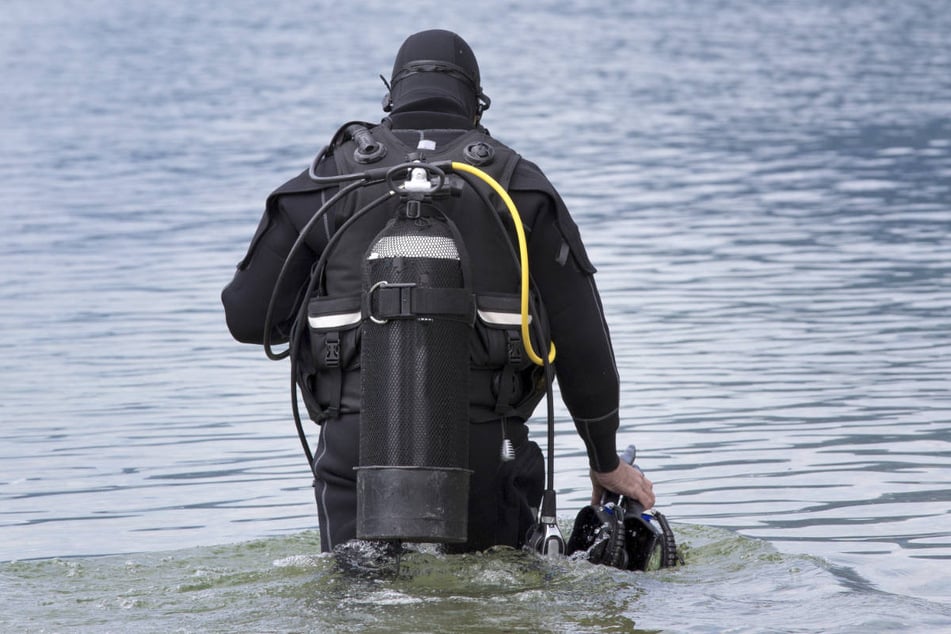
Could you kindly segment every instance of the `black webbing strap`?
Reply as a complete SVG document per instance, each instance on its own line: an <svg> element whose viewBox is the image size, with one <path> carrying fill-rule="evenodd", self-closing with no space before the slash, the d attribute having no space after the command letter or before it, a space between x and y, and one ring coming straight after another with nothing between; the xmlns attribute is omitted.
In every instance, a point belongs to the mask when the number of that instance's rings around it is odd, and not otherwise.
<svg viewBox="0 0 951 634"><path fill-rule="evenodd" d="M495 412L501 414L510 414L513 407L521 396L521 378L516 374L516 370L522 361L522 354L523 348L520 333L516 330L506 330L506 364L498 375L497 394Z"/></svg>
<svg viewBox="0 0 951 634"><path fill-rule="evenodd" d="M323 364L326 368L319 380L325 384L325 388L331 397L324 413L327 418L338 418L342 397L343 370L340 366L340 343L339 332L334 331L326 333Z"/></svg>
<svg viewBox="0 0 951 634"><path fill-rule="evenodd" d="M366 316L379 323L394 319L415 319L423 317L452 320L470 324L474 323L475 315L475 302L473 294L469 290L460 288L444 288L420 287L411 283L376 284L368 293L365 299L364 311Z"/></svg>

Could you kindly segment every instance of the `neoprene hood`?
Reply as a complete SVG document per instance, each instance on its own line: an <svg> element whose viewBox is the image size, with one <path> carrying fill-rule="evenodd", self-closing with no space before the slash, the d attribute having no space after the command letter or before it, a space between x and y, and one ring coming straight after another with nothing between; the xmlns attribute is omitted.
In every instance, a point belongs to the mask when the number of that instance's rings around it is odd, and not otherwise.
<svg viewBox="0 0 951 634"><path fill-rule="evenodd" d="M395 58L390 80L390 91L384 103L384 110L396 114L416 112L436 112L461 116L473 124L477 123L482 111L488 107L489 100L481 91L479 66L472 49L462 37L450 31L435 29L420 32L410 36L404 41Z"/></svg>

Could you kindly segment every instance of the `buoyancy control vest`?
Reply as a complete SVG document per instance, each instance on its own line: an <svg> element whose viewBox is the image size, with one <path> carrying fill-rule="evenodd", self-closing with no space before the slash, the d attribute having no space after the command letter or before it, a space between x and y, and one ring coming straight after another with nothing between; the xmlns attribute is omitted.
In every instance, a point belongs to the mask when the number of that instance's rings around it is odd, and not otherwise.
<svg viewBox="0 0 951 634"><path fill-rule="evenodd" d="M508 417L528 418L544 395L544 371L526 357L520 329L519 266L513 245L514 226L504 207L478 179L468 179L456 196L441 198L435 205L459 233L466 261L463 266L474 298L475 318L469 339L468 417L474 423ZM369 246L394 215L400 203L398 195L368 210L363 208L387 193L390 184L382 182L354 190L329 214L332 237L315 272L314 293L307 301L307 323L295 327L304 328L297 353L298 384L310 417L319 422L361 409L361 323L366 316L362 269ZM506 189L521 157L517 153L480 130L393 130L382 124L369 131L378 147L371 158L352 139L339 143L323 159L333 159L336 174L349 174L398 165L413 157L427 162L458 161L476 165ZM546 334L542 311L531 318L540 320ZM532 217L524 222L531 227Z"/></svg>

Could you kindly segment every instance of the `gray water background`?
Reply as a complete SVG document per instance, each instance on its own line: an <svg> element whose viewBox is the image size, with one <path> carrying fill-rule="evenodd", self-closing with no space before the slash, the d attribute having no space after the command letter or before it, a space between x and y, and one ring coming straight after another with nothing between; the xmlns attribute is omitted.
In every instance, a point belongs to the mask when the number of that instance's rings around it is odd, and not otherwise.
<svg viewBox="0 0 951 634"><path fill-rule="evenodd" d="M940 0L860 2L635 2L439 3L7 1L0 12L0 348L0 594L2 631L641 631L940 631L951 628L951 236L951 15ZM409 560L410 574L393 581L350 579L318 555L311 485L289 417L287 367L229 339L217 297L247 245L268 192L306 164L339 124L353 118L375 120L393 54L406 34L431 26L455 29L474 45L493 106L483 121L496 136L540 164L568 201L595 262L623 382L621 443L633 442L689 557L684 570L634 576L573 562L550 564L514 555ZM562 522L567 524L587 498L586 461L565 409L558 404L557 484ZM533 436L544 441L541 415Z"/></svg>

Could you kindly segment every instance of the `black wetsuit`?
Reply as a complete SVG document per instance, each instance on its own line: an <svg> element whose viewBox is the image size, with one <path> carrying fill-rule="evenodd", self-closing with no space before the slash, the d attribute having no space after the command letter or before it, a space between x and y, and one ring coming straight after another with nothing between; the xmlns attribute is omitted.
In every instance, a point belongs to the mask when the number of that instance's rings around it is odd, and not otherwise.
<svg viewBox="0 0 951 634"><path fill-rule="evenodd" d="M615 436L618 425L619 382L608 331L590 263L576 227L558 194L536 166L522 159L511 176L510 193L523 218L531 219L526 229L531 274L544 304L557 354L554 364L562 397L585 444L591 468L604 473L618 466ZM455 550L483 549L493 545L521 545L532 518L530 507L538 506L544 486L544 465L538 445L529 441L525 420L509 418L505 422L505 435L516 449L516 460L502 463L499 455L503 433L500 421L471 423L469 467L474 471L470 484L469 541ZM278 195L270 197L268 208L244 260L222 294L229 330L239 342L263 343L265 314L278 274L307 217L300 205L316 210L319 200L302 203L300 197L285 201ZM322 422L315 456L316 492L323 550L327 550L355 536L356 493L353 467L357 464L358 414L347 413ZM389 120L392 130L439 130L472 128L471 98L463 85L436 73L419 73L404 83L414 89L409 97L394 96L395 106ZM305 247L290 264L274 314L289 315L316 259L336 228L330 220L312 231ZM286 340L291 324L277 320L271 334L274 342ZM458 91L465 108L444 97L448 87Z"/></svg>

